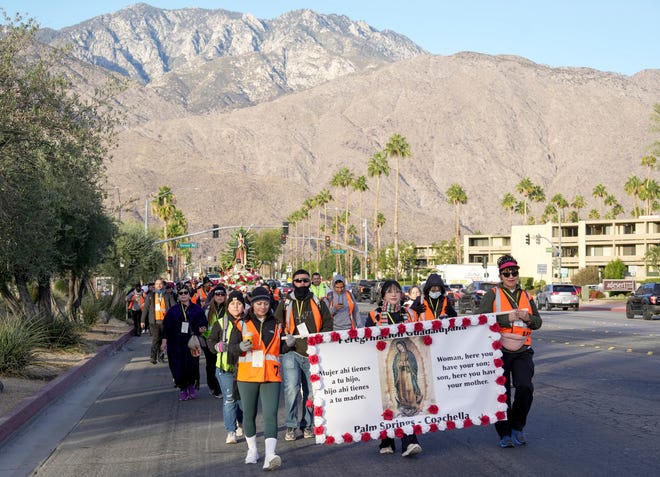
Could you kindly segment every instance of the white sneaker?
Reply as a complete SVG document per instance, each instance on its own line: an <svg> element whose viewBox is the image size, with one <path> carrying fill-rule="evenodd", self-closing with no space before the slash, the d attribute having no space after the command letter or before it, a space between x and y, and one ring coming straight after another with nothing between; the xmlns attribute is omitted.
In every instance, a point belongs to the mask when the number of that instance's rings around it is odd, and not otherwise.
<svg viewBox="0 0 660 477"><path fill-rule="evenodd" d="M418 454L422 452L422 448L419 444L413 443L414 444L410 444L402 454L402 457L407 457L412 456Z"/></svg>
<svg viewBox="0 0 660 477"><path fill-rule="evenodd" d="M245 459L245 463L248 464L256 464L258 461L259 456L256 448L252 449L248 449L248 451Z"/></svg>
<svg viewBox="0 0 660 477"><path fill-rule="evenodd" d="M237 438L242 438L244 434L243 429L241 426L237 426L235 434Z"/></svg>
<svg viewBox="0 0 660 477"><path fill-rule="evenodd" d="M394 450L389 446L387 446L379 449L379 453L383 455L392 454L394 453Z"/></svg>
<svg viewBox="0 0 660 477"><path fill-rule="evenodd" d="M226 444L235 444L237 443L236 434L235 432L228 432L226 439Z"/></svg>
<svg viewBox="0 0 660 477"><path fill-rule="evenodd" d="M266 457L264 462L263 469L266 470L273 470L281 466L281 458L277 455L275 454L268 457Z"/></svg>

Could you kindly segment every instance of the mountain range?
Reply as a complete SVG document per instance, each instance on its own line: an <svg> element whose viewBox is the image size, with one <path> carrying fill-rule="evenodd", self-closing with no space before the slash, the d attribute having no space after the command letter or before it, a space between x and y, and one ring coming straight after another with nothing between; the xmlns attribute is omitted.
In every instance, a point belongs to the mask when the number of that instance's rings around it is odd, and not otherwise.
<svg viewBox="0 0 660 477"><path fill-rule="evenodd" d="M356 176L367 175L368 158L383 148L392 134L402 134L410 145L411 157L400 160L400 239L425 245L454 237L454 210L445 193L453 182L461 185L469 198L459 212L464 233L506 233L512 222L500 203L525 176L543 188L548 199L559 192L570 201L578 193L587 199L587 210L599 207L591 191L600 182L630 211L632 200L623 193L623 184L630 175L646 176L640 162L657 136L650 132L652 105L660 100L660 70L647 70L628 76L585 68L551 68L520 57L463 52L448 56L431 55L402 35L373 28L340 15L322 15L309 10L293 11L271 20L256 19L252 14L190 8L170 11L139 4L59 30L40 29L39 38L48 45L69 45L81 88L93 88L107 73L127 78L129 87L117 99L128 115L108 164L109 207L121 206L138 220L143 220L145 198L166 184L172 188L192 230L204 230L213 224L276 225L325 187L336 197L330 207L344 208L345 192L328 184L341 167L348 167ZM379 208L385 215L384 241L391 239L394 204L394 170L382 180ZM373 218L376 182L370 178L367 193L350 193L352 216ZM223 246L206 241L204 254ZM540 216L542 204L534 204L531 215Z"/></svg>

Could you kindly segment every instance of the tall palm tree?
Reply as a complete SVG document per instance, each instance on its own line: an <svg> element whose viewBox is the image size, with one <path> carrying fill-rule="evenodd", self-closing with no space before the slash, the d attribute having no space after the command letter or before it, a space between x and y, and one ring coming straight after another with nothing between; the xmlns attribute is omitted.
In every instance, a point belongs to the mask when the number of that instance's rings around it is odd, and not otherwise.
<svg viewBox="0 0 660 477"><path fill-rule="evenodd" d="M656 156L654 155L650 155L643 157L641 160L641 165L645 167L647 167L647 179L651 178L650 177L651 171L655 168L657 160Z"/></svg>
<svg viewBox="0 0 660 477"><path fill-rule="evenodd" d="M345 191L345 197L344 220L345 223L343 237L343 243L347 245L348 234L349 204L349 189L354 181L355 175L348 168L344 167L340 169L340 171L333 176L331 180L330 185L343 188Z"/></svg>
<svg viewBox="0 0 660 477"><path fill-rule="evenodd" d="M163 222L163 229L162 236L166 241L169 237L169 223L172 219L174 213L176 209L176 197L169 186L163 186L159 188L158 193L152 201L151 204L151 212ZM166 255L171 255L172 246L171 242L165 242Z"/></svg>
<svg viewBox="0 0 660 477"><path fill-rule="evenodd" d="M642 186L642 190L640 196L645 202L644 210L645 215L649 215L653 213L653 211L657 209L657 200L660 196L660 187L656 181L651 179L644 179Z"/></svg>
<svg viewBox="0 0 660 477"><path fill-rule="evenodd" d="M377 152L369 159L368 166L368 173L369 177L376 177L376 187L374 213L372 229L374 238L376 237L376 233L378 221L381 177L383 175L387 177L390 173L390 167L386 156L384 152ZM379 240L375 240L375 256L378 257L380 250ZM375 273L377 273L377 263L375 260L374 267Z"/></svg>
<svg viewBox="0 0 660 477"><path fill-rule="evenodd" d="M631 175L627 180L624 185L624 192L633 198L633 211L632 215L637 218L640 214L639 201L641 191L642 193L643 186L642 182L636 175Z"/></svg>
<svg viewBox="0 0 660 477"><path fill-rule="evenodd" d="M593 188L592 192L592 196L598 200L600 201L600 210L599 210L601 213L604 207L604 199L608 194L605 186L601 183L599 183Z"/></svg>
<svg viewBox="0 0 660 477"><path fill-rule="evenodd" d="M386 222L385 215L381 212L377 212L377 218L376 222L375 233L377 238L376 243L376 250L378 251L375 257L374 264L374 276L378 278L379 265L378 260L379 262L379 252L381 248L381 233L382 229Z"/></svg>
<svg viewBox="0 0 660 477"><path fill-rule="evenodd" d="M460 227L460 206L466 204L468 199L467 195L463 188L457 183L453 183L446 192L448 201L449 203L454 205L455 211L455 221L456 259L456 263L458 264L462 263L461 256Z"/></svg>
<svg viewBox="0 0 660 477"><path fill-rule="evenodd" d="M580 195L576 195L570 205L576 212L575 220L576 222L580 220L580 210L586 207L586 202L584 196Z"/></svg>
<svg viewBox="0 0 660 477"><path fill-rule="evenodd" d="M363 202L364 194L369 188L366 176L362 175L354 179L352 186L354 191L359 192L359 218L358 229L361 230L363 226L364 213L363 206ZM366 263L363 263L363 269L366 268ZM366 247L366 243L362 243L363 248ZM359 240L355 243L359 243L363 240ZM366 257L363 257L363 261L366 261Z"/></svg>
<svg viewBox="0 0 660 477"><path fill-rule="evenodd" d="M324 188L316 195L316 199L320 212L320 208L323 207L324 211L324 222L323 229L326 235L330 233L327 221L328 217L328 203L333 200L333 197L328 189ZM328 257L327 256L328 251L326 248L324 256ZM319 231L322 229L319 225ZM320 231L319 234L320 237Z"/></svg>
<svg viewBox="0 0 660 477"><path fill-rule="evenodd" d="M394 214L394 222L393 226L394 234L394 279L398 280L399 267L398 238L398 205L399 173L399 158L409 158L411 155L410 147L405 138L398 133L391 136L385 147L385 152L388 157L395 157L395 191Z"/></svg>
<svg viewBox="0 0 660 477"><path fill-rule="evenodd" d="M515 191L522 195L524 199L521 203L522 207L523 223L526 224L527 222L528 206L527 199L532 192L534 187L533 182L529 178L525 177L516 185Z"/></svg>
<svg viewBox="0 0 660 477"><path fill-rule="evenodd" d="M512 222L513 212L515 210L516 202L516 198L510 193L506 193L502 200L501 205L509 214L510 223L510 227L512 226Z"/></svg>
<svg viewBox="0 0 660 477"><path fill-rule="evenodd" d="M545 201L546 199L545 193L541 187L541 186L534 184L529 194L529 199L533 202L540 203ZM530 221L527 222L530 223Z"/></svg>

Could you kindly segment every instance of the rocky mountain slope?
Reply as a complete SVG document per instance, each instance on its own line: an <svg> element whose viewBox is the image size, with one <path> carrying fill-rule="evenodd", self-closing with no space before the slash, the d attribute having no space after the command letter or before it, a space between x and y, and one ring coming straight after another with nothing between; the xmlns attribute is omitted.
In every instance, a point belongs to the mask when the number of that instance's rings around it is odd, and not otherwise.
<svg viewBox="0 0 660 477"><path fill-rule="evenodd" d="M302 10L271 20L258 20L248 14L192 9L166 11L142 4L56 32L43 30L41 37L55 44L75 40L73 53L81 59L134 79L119 101L132 113L108 167L110 183L119 187L122 205L133 199L133 215L141 221L145 196L164 184L172 187L193 231L208 228L212 224L277 224L325 186L341 167L348 167L357 175L366 175L369 157L383 148L391 134L400 133L408 140L413 156L400 162L400 238L422 244L448 239L453 235L454 208L446 202L446 191L453 182L462 185L469 199L460 211L465 232L508 232L510 219L499 205L505 193L512 191L523 176L544 188L547 198L560 192L570 201L577 193L586 197L589 209L598 207L590 192L601 181L629 211L631 202L623 192L623 184L630 175L645 175L639 160L656 137L649 132L652 105L660 100L660 70L647 70L630 77L583 68L551 68L517 57L461 53L448 57L428 55L404 37L391 32L378 32L364 23ZM385 241L389 240L393 215L394 170L383 182L379 209L386 215ZM363 197L364 215L373 217L375 179ZM344 190L330 188L336 200L330 207L344 207ZM360 194L350 193L354 219L359 217Z"/></svg>

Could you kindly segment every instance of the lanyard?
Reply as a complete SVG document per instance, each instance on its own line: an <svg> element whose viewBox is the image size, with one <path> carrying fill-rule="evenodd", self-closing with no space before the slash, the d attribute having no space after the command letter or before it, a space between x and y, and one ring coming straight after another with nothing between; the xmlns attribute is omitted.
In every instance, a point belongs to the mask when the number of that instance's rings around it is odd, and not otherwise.
<svg viewBox="0 0 660 477"><path fill-rule="evenodd" d="M188 321L187 318L186 310L183 305L182 303L181 306L181 307L184 318L185 323L186 322Z"/></svg>
<svg viewBox="0 0 660 477"><path fill-rule="evenodd" d="M509 290L503 287L502 289L504 293L510 300L511 303L512 301L512 305L516 310L518 307L518 301L509 291Z"/></svg>

